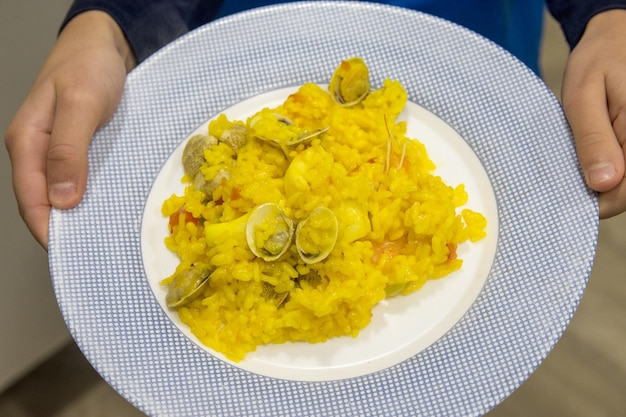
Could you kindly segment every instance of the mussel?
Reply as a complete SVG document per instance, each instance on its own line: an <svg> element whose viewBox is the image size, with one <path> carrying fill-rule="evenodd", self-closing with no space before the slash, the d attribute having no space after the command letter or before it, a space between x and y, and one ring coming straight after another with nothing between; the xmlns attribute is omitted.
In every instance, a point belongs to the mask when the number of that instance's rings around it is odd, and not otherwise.
<svg viewBox="0 0 626 417"><path fill-rule="evenodd" d="M298 224L296 231L295 240L297 250L301 259L306 263L310 264L319 262L325 259L332 251L336 243L339 229L338 225L338 221L333 211L326 207L318 207L311 212L308 217Z"/></svg>
<svg viewBox="0 0 626 417"><path fill-rule="evenodd" d="M333 99L342 106L347 107L353 106L361 102L367 96L370 91L369 72L368 68L362 58L354 57L343 61L336 69L331 79L328 89Z"/></svg>
<svg viewBox="0 0 626 417"><path fill-rule="evenodd" d="M169 286L166 296L166 303L168 307L173 308L179 307L189 302L196 297L209 282L211 271L206 269L193 266L175 275Z"/></svg>
<svg viewBox="0 0 626 417"><path fill-rule="evenodd" d="M266 203L259 206L251 212L246 225L246 237L249 248L255 255L267 261L272 261L278 259L288 250L291 243L294 232L294 225L292 220L287 217L281 207L274 203Z"/></svg>

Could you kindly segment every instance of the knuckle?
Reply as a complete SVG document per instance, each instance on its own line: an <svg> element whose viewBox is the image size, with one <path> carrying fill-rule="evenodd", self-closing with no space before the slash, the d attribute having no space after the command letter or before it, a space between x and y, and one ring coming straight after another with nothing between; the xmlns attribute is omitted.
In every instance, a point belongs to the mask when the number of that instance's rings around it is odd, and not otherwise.
<svg viewBox="0 0 626 417"><path fill-rule="evenodd" d="M51 144L48 150L48 161L53 162L66 162L75 160L81 156L81 153L77 146L67 143L54 143L56 144Z"/></svg>
<svg viewBox="0 0 626 417"><path fill-rule="evenodd" d="M606 136L603 132L595 131L589 131L580 135L576 139L577 146L581 149L596 149L602 146L606 141Z"/></svg>
<svg viewBox="0 0 626 417"><path fill-rule="evenodd" d="M82 88L81 86L73 86L70 88L65 88L59 89L59 94L57 98L57 106L69 109L75 109L77 113L85 110L83 109L89 109L93 111L100 111L102 104L102 100L98 97L93 88L87 87Z"/></svg>
<svg viewBox="0 0 626 417"><path fill-rule="evenodd" d="M9 153L11 154L17 143L18 142L19 130L15 124L16 123L11 123L5 132L4 140L5 142L5 146Z"/></svg>
<svg viewBox="0 0 626 417"><path fill-rule="evenodd" d="M98 102L92 94L88 90L79 88L72 88L70 89L64 89L62 94L60 94L58 98L59 102L59 105L69 108L78 108L91 107L98 104Z"/></svg>

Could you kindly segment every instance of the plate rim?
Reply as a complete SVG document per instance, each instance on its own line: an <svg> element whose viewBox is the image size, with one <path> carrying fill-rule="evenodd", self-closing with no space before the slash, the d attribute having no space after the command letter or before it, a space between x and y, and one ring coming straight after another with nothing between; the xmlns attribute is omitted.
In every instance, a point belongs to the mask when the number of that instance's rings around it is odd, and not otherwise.
<svg viewBox="0 0 626 417"><path fill-rule="evenodd" d="M234 15L206 25L176 40L149 58L128 76L127 83L133 83L163 58L182 48L196 37L201 37L209 28L232 25L239 20L258 18L300 7L304 7L314 10L324 8L376 11L382 13L401 13L412 16L416 21L425 19L436 24L451 27L455 25L436 17L387 5L350 2L299 2L297 3L268 6ZM95 357L87 339L90 335L74 317L75 312L63 297L69 291L64 285L62 277L63 269L57 256L57 237L64 217L71 221L71 214L53 210L51 214L50 231L51 238L50 262L54 288L58 298L60 307L73 336L91 363ZM510 386L488 393L485 398L477 399L487 402L482 404L474 404L472 410L486 412L507 396L529 376L549 352L562 334L565 328L552 331L549 335L550 341L544 343L540 357L535 357L532 363L524 363L524 369L515 376L517 380L514 387ZM150 403L140 396L134 387L128 388L128 381L120 381L114 370L100 364L98 371L106 380L132 403L144 411L151 409L156 413L160 405ZM528 75L534 76L531 71L494 44L458 25L456 31L483 45L490 44L491 51L508 65L517 66L517 71L526 71ZM573 314L582 295L592 265L592 259L586 267L586 276L576 287L573 302L564 313L566 327ZM325 391L329 389L328 383L314 384L313 392ZM595 252L595 245L597 241L597 219L595 219L595 236L591 237L591 252ZM597 214L597 203L591 193L588 196L593 206L590 214ZM366 383L373 383L371 379L381 377L381 372L375 375L358 378ZM403 374L406 363L391 370L389 374ZM356 390L353 380L342 384L336 384L336 388L345 389L346 384ZM278 381L269 381L269 387L285 386ZM250 376L235 373L238 380L249 380ZM448 122L437 110L424 106L430 111ZM496 192L499 213L503 212ZM495 257L502 256L500 246ZM552 95L553 106L559 103ZM499 236L502 232L504 225L500 224ZM233 376L233 372L225 371L228 375ZM507 216L512 215L504 210ZM544 84L545 92L549 92ZM80 208L71 212L76 213Z"/></svg>

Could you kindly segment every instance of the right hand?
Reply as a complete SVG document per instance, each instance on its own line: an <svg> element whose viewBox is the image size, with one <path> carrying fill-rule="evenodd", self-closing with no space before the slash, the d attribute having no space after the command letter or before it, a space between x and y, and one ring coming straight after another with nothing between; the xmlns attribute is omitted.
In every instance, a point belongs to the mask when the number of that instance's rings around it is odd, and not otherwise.
<svg viewBox="0 0 626 417"><path fill-rule="evenodd" d="M76 206L82 198L87 183L87 151L91 138L97 129L107 123L114 113L121 98L127 72L135 66L135 60L128 44L120 28L108 14L98 11L88 11L75 16L62 31L26 98L15 115L5 134L5 141L12 165L13 186L20 214L36 240L46 249L48 244L48 224L51 207L66 209Z"/></svg>
<svg viewBox="0 0 626 417"><path fill-rule="evenodd" d="M626 212L626 10L615 9L599 13L590 19L580 41L573 50L568 60L563 81L563 106L574 135L578 157L588 186L598 192L600 218L604 219Z"/></svg>

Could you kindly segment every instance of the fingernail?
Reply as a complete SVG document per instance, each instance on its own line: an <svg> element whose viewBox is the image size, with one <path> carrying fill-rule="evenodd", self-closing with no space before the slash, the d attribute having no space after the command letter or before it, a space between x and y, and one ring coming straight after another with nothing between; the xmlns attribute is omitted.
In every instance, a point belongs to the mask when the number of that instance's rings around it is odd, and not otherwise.
<svg viewBox="0 0 626 417"><path fill-rule="evenodd" d="M52 204L63 204L67 202L72 199L75 195L77 191L76 185L68 181L63 183L54 184L50 187L49 194L49 199Z"/></svg>
<svg viewBox="0 0 626 417"><path fill-rule="evenodd" d="M591 167L588 172L590 182L593 184L600 184L612 178L616 173L616 171L613 165L609 163L599 163L592 166Z"/></svg>

